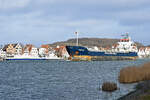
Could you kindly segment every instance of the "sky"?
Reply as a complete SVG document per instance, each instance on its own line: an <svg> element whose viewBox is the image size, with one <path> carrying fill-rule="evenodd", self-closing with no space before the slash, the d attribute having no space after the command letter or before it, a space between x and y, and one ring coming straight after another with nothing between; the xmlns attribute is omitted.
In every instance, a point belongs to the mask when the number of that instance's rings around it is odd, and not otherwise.
<svg viewBox="0 0 150 100"><path fill-rule="evenodd" d="M58 41L64 41L68 39L76 37L74 33L75 31L79 31L79 37L83 37L110 38L120 38L121 34L128 32L134 41L142 42L145 45L150 45L150 27L149 29L150 23L150 0L0 0L0 44L15 43L32 44L36 45L47 44L52 43Z"/></svg>

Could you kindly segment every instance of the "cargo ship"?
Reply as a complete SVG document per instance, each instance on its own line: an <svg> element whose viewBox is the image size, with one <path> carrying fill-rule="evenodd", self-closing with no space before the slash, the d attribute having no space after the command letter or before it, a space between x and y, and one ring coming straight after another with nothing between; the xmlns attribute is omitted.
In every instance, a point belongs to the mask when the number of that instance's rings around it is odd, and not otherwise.
<svg viewBox="0 0 150 100"><path fill-rule="evenodd" d="M69 55L70 55L69 60L76 61L92 61L101 60L99 61L104 60L104 61L107 60L136 60L134 59L138 58L138 53L137 55L138 50L136 45L131 39L128 34L127 32L126 34L122 35L122 39L119 39L121 40L114 45L116 46L112 46L110 50L98 50L100 49L91 50L90 48L82 46L66 46L66 49Z"/></svg>

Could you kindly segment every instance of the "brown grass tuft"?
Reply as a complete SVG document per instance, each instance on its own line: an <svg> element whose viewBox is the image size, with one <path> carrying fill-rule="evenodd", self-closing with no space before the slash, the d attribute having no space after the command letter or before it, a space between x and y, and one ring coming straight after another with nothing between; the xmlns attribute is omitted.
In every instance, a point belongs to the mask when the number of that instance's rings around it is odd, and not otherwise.
<svg viewBox="0 0 150 100"><path fill-rule="evenodd" d="M128 67L121 69L119 77L119 81L122 83L132 83L146 80L150 80L150 63L147 63L143 65L138 67L136 66Z"/></svg>

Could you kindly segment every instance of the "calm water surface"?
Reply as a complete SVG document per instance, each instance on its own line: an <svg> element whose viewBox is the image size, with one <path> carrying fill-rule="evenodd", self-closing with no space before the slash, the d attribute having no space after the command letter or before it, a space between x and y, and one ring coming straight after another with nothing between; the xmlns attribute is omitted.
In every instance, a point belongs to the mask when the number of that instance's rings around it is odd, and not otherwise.
<svg viewBox="0 0 150 100"><path fill-rule="evenodd" d="M118 75L121 68L132 65L137 65L142 64L145 62L150 61L150 60L125 61L105 61L83 62L77 62L61 61L57 61L53 60L51 61L8 61L0 62L0 100L115 100L121 96L122 96L134 90L134 88L135 84L129 84L131 85L125 84L119 84L118 81ZM120 89L112 93L107 93L100 90L101 84L106 81L109 81L116 82L118 85Z"/></svg>

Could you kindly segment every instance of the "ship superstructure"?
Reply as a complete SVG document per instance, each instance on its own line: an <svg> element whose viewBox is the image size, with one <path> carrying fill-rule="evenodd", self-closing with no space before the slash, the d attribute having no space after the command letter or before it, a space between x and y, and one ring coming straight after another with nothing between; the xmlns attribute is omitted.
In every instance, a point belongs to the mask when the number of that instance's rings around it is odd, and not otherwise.
<svg viewBox="0 0 150 100"><path fill-rule="evenodd" d="M115 49L117 50L115 51L122 52L138 52L138 50L136 44L131 40L131 36L130 38L127 32L126 34L121 36L124 38L120 39L120 41L116 44L118 44Z"/></svg>

